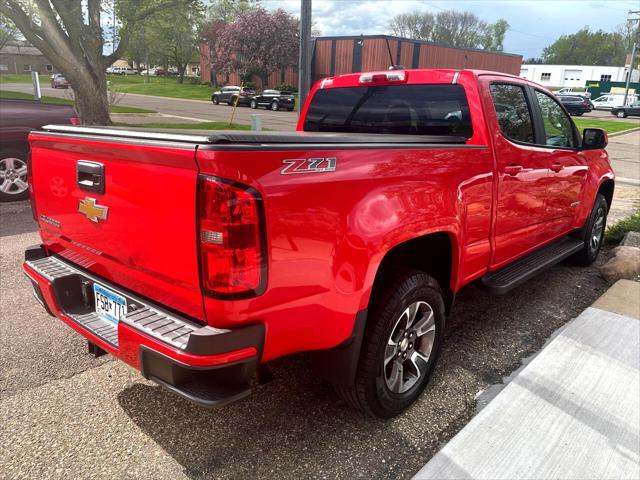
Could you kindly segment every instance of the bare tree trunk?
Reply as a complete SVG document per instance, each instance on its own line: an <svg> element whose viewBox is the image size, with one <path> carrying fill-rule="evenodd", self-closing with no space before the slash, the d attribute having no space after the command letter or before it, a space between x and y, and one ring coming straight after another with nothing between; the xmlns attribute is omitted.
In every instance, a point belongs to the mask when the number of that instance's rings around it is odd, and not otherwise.
<svg viewBox="0 0 640 480"><path fill-rule="evenodd" d="M87 75L86 78L71 78L70 82L75 94L75 106L80 117L84 125L110 125L111 123L107 90L106 85L106 79L104 73L101 75Z"/></svg>

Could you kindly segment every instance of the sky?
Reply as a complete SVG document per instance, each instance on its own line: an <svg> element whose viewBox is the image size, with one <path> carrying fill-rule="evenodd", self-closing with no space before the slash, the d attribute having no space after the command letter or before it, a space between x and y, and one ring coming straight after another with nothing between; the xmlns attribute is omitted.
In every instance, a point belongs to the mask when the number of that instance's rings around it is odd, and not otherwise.
<svg viewBox="0 0 640 480"><path fill-rule="evenodd" d="M472 12L485 21L494 22L500 18L506 19L511 26L505 37L504 52L522 55L525 59L540 56L543 49L563 34L571 34L586 26L593 30L615 31L616 27L625 23L629 10L640 10L640 0L602 0L598 1L578 0L547 0L529 1L507 0L340 0L312 0L312 18L323 36L389 33L387 28L388 20L397 14L415 11L426 11L434 13L443 10L452 9ZM261 0L262 5L269 10L281 8L299 17L300 0Z"/></svg>

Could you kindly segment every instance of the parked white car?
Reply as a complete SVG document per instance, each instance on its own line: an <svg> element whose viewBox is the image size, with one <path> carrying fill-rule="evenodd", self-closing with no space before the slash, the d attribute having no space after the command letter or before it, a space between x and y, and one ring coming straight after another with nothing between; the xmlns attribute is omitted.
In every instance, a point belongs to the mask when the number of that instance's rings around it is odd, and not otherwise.
<svg viewBox="0 0 640 480"><path fill-rule="evenodd" d="M129 67L110 67L106 69L107 74L124 75L135 75L137 72L133 68Z"/></svg>
<svg viewBox="0 0 640 480"><path fill-rule="evenodd" d="M591 97L591 93L587 91L586 92L573 90L575 89L571 87L565 87L553 92L556 96L570 95L568 96L579 96L589 98Z"/></svg>
<svg viewBox="0 0 640 480"><path fill-rule="evenodd" d="M617 107L623 106L624 102L624 94L606 94L592 100L595 109L604 110L608 110ZM628 95L626 104L630 105L638 100L638 95Z"/></svg>

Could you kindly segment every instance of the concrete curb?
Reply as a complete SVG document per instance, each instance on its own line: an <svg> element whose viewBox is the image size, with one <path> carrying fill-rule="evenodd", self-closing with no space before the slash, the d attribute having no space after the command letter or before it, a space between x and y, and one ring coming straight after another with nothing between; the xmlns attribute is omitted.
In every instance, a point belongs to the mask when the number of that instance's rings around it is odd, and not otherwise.
<svg viewBox="0 0 640 480"><path fill-rule="evenodd" d="M624 135L638 131L640 131L640 127L634 127L634 128L626 130L619 132L612 133L607 135L610 138Z"/></svg>
<svg viewBox="0 0 640 480"><path fill-rule="evenodd" d="M640 413L640 344L640 282L620 280L575 319L562 327L533 359L513 375L511 381L446 445L418 472L414 479L529 479L640 478L640 464L638 460Z"/></svg>

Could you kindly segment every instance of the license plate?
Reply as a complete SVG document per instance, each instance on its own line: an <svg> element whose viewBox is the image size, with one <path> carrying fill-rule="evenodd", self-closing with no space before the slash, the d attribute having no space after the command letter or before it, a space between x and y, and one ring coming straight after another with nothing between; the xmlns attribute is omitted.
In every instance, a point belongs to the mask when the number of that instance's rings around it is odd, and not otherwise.
<svg viewBox="0 0 640 480"><path fill-rule="evenodd" d="M97 314L104 319L117 324L121 318L125 316L127 312L127 303L125 297L118 294L96 283L93 284L95 303L95 309Z"/></svg>

